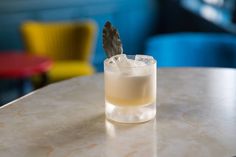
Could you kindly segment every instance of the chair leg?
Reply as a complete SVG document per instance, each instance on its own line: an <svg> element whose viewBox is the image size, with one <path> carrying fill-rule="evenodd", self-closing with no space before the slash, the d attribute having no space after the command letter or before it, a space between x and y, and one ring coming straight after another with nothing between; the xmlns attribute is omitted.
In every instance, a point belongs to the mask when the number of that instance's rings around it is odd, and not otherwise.
<svg viewBox="0 0 236 157"><path fill-rule="evenodd" d="M42 87L48 84L48 74L47 73L43 73L42 72L41 77L40 87Z"/></svg>
<svg viewBox="0 0 236 157"><path fill-rule="evenodd" d="M19 80L19 94L18 92L20 98L22 96L26 93L25 89L26 79L22 79L24 78L20 79Z"/></svg>
<svg viewBox="0 0 236 157"><path fill-rule="evenodd" d="M18 88L19 86L18 95L20 97L32 91L33 90L32 83L29 78L22 78L18 80Z"/></svg>

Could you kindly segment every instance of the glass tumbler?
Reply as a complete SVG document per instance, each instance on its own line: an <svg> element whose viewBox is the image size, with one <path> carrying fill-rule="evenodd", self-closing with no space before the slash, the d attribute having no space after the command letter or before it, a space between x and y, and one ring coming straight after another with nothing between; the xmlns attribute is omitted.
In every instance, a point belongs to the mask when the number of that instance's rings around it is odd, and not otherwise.
<svg viewBox="0 0 236 157"><path fill-rule="evenodd" d="M105 95L105 110L106 118L113 121L124 123L135 123L144 122L150 120L154 118L156 114L156 61L151 56L143 55L127 55L127 59L122 61L122 55L117 55L104 60L104 73Z"/></svg>

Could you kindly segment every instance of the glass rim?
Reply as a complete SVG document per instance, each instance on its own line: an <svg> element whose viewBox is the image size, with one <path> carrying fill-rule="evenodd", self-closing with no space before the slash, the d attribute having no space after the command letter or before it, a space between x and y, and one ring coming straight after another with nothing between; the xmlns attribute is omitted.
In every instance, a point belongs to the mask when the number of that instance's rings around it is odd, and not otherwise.
<svg viewBox="0 0 236 157"><path fill-rule="evenodd" d="M139 66L122 66L122 68L143 68L155 65L157 62L154 58L153 58L151 62L149 63L151 64L147 64ZM108 63L110 58L112 57L109 58L106 58L104 61L104 69L105 67L109 67L112 66ZM129 60L131 56L132 58L133 56L133 58L137 55L147 56L152 57L151 55L136 54L134 55L126 55ZM112 56L113 57L117 56L120 54Z"/></svg>

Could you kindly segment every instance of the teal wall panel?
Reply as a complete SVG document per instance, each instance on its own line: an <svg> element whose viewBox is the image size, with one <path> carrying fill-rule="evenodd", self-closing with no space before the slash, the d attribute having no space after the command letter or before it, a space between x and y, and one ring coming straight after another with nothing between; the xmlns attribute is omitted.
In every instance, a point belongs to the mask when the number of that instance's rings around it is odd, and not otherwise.
<svg viewBox="0 0 236 157"><path fill-rule="evenodd" d="M105 57L102 47L102 28L105 22L109 20L118 28L124 45L125 52L130 53L138 53L143 52L146 39L150 36L157 25L158 9L157 0L102 0L42 0L38 1L32 0L1 0L0 11L0 50L24 49L19 30L20 25L25 21L33 20L46 22L53 21L78 21L86 19L91 19L97 22L99 28L97 36L96 45L92 59L93 64L95 65L98 71L103 71L102 63Z"/></svg>

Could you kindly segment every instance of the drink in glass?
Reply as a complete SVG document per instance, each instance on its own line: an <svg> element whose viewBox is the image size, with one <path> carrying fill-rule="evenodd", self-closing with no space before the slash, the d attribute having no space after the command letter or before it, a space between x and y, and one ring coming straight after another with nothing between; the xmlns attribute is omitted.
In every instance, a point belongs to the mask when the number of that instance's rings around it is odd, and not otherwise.
<svg viewBox="0 0 236 157"><path fill-rule="evenodd" d="M149 120L155 117L156 111L156 61L151 56L143 55L134 55L128 56L121 54L122 55L117 55L107 59L104 62L104 69L105 91L105 109L106 117L111 120L119 122L128 123L133 123L144 122Z"/></svg>

